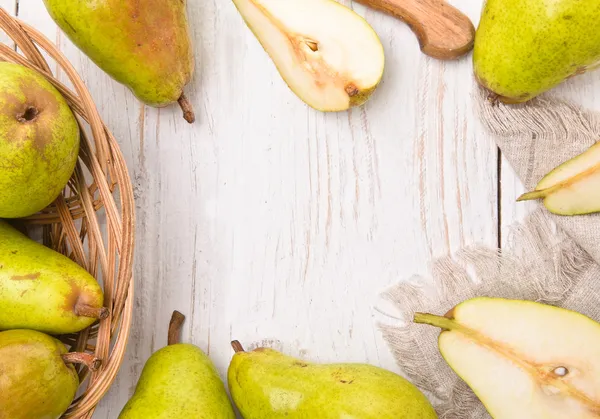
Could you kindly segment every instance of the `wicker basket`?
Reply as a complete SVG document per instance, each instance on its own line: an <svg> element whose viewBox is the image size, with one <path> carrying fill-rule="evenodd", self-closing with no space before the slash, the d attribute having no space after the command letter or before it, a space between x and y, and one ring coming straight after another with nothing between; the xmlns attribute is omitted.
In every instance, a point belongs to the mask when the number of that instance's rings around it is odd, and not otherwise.
<svg viewBox="0 0 600 419"><path fill-rule="evenodd" d="M91 418L97 404L114 381L124 356L131 323L133 303L133 288L132 267L134 240L134 203L132 187L125 163L115 139L103 123L87 89L73 67L53 44L36 30L8 14L5 10L0 8L0 26L16 44L23 55L18 54L13 48L0 43L0 60L21 64L37 71L47 78L65 97L78 118L81 129L81 142L79 159L74 173L63 193L52 205L38 214L24 219L25 226L42 225L44 244L66 255L82 266L102 282L105 294L105 305L112 312L108 318L77 334L58 337L74 351L92 353L103 362L98 371L90 372L86 367L79 370L82 385L78 396L63 417L68 418ZM74 87L72 91L53 77L50 68L38 49L45 50L67 75Z"/></svg>

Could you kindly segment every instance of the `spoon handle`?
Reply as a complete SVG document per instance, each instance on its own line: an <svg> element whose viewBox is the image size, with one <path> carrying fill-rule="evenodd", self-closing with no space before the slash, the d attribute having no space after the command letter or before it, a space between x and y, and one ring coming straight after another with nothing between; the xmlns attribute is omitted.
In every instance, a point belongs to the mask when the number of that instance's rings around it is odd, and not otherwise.
<svg viewBox="0 0 600 419"><path fill-rule="evenodd" d="M357 0L358 2L374 9L382 11L405 22L417 36L422 52L434 58L445 60L456 59L466 54L473 48L475 29L469 18L459 10L442 0Z"/></svg>

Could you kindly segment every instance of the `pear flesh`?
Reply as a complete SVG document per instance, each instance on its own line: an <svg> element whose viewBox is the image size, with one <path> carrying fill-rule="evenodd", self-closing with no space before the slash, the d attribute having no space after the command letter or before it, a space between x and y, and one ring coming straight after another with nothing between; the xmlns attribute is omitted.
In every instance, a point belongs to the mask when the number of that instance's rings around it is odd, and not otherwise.
<svg viewBox="0 0 600 419"><path fill-rule="evenodd" d="M191 344L178 343L178 336L184 317L180 312L174 312L169 329L169 345L154 353L145 365L134 394L119 415L119 419L174 419L187 418L210 419L236 419L224 386L213 364L200 348Z"/></svg>
<svg viewBox="0 0 600 419"><path fill-rule="evenodd" d="M276 66L281 76L295 94L312 108L324 111L342 111L365 102L381 80L384 68L384 51L379 39L374 31L366 21L352 10L332 0L232 0L248 26L253 32Z"/></svg>
<svg viewBox="0 0 600 419"><path fill-rule="evenodd" d="M78 124L66 101L54 86L38 73L23 66L7 62L0 62L0 218L19 218L29 216L43 209L54 201L64 188L73 173L78 157L80 137Z"/></svg>
<svg viewBox="0 0 600 419"><path fill-rule="evenodd" d="M86 271L68 258L30 239L3 221L0 221L0 330L17 329L32 329L52 334L75 333L91 325L99 319L106 318L109 314L108 309L103 307L103 292L96 280Z"/></svg>
<svg viewBox="0 0 600 419"><path fill-rule="evenodd" d="M169 1L159 0L43 0L49 13L58 26L62 29L72 42L103 70L119 82L129 87L141 101L151 106L160 107L179 101L184 111L184 118L191 123L194 119L193 112L183 93L184 86L190 81L194 70L194 61L184 0Z"/></svg>
<svg viewBox="0 0 600 419"><path fill-rule="evenodd" d="M438 344L440 352L448 364L472 389L495 419L554 419L575 418L579 419L596 418L600 416L600 325L584 315L568 310L533 302L495 298L475 298L459 304L444 317L416 312L414 321L439 327L443 330L439 337Z"/></svg>
<svg viewBox="0 0 600 419"><path fill-rule="evenodd" d="M475 75L480 84L489 90L492 97L506 103L515 103L524 102L556 86L568 78L585 72L597 66L600 59L600 32L597 28L597 22L600 17L600 3L596 0L487 0L476 32L473 58Z"/></svg>
<svg viewBox="0 0 600 419"><path fill-rule="evenodd" d="M67 410L75 396L79 384L79 380L76 370L68 361L69 356L64 345L56 339L37 331L25 330L0 331L0 419L57 419ZM93 359L90 365L97 369L97 360Z"/></svg>
<svg viewBox="0 0 600 419"><path fill-rule="evenodd" d="M600 212L600 143L597 143L583 153L557 167L539 182L534 191L526 193L519 197L518 201L538 199L543 199L543 203L550 212L560 215L579 215Z"/></svg>
<svg viewBox="0 0 600 419"><path fill-rule="evenodd" d="M245 353L239 342L235 341L233 345L236 351L228 370L228 383L231 395L236 405L245 419L301 419L308 418L331 419L349 418L372 419L435 419L437 415L427 399L416 387L400 376L380 368L363 364L313 364L290 357L271 349L261 348Z"/></svg>

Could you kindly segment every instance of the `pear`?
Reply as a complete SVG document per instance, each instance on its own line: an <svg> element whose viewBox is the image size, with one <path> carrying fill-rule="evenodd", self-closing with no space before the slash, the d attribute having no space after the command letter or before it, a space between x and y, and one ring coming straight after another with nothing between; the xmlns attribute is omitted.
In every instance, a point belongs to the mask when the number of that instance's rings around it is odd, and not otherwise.
<svg viewBox="0 0 600 419"><path fill-rule="evenodd" d="M448 364L472 389L495 419L576 419L598 418L600 414L600 324L577 312L529 301L511 300L496 298L475 298L460 303L443 317L420 313L415 314L414 321L442 328L438 343L440 352Z"/></svg>
<svg viewBox="0 0 600 419"><path fill-rule="evenodd" d="M236 419L223 383L210 359L195 345L179 343L180 330L185 317L175 310L169 326L168 345L153 354L145 365L133 396L119 415L119 419L178 419L182 418L207 419Z"/></svg>
<svg viewBox="0 0 600 419"><path fill-rule="evenodd" d="M371 419L430 419L437 418L436 413L424 395L414 386L402 377L386 370L365 364L313 364L290 357L269 348L259 348L249 352L245 352L239 342L235 341L231 343L236 352L228 369L228 383L232 398L245 419L301 419L309 418L330 419L350 418Z"/></svg>
<svg viewBox="0 0 600 419"><path fill-rule="evenodd" d="M103 292L96 280L86 271L68 258L30 239L4 222L0 220L0 330L27 328L53 334L63 334L77 332L91 325L98 319L106 319L110 313L103 306Z"/></svg>
<svg viewBox="0 0 600 419"><path fill-rule="evenodd" d="M594 67L600 61L600 33L597 29L597 22L600 17L600 3L596 0L487 0L476 32L473 58L475 75L480 84L489 90L491 98L507 103L515 103L524 102L552 88L568 78L584 72Z"/></svg>
<svg viewBox="0 0 600 419"><path fill-rule="evenodd" d="M596 143L589 149L559 166L549 173L539 182L534 191L519 196L518 201L538 199L543 199L543 203L550 212L560 215L576 215L600 212L600 143Z"/></svg>
<svg viewBox="0 0 600 419"><path fill-rule="evenodd" d="M119 82L127 86L145 104L156 107L162 107L178 101L184 112L184 118L190 123L194 122L195 117L191 106L183 92L184 87L191 79L194 69L194 61L186 13L186 1L142 0L44 0L47 9L53 19L75 45L79 48L103 70Z"/></svg>
<svg viewBox="0 0 600 419"><path fill-rule="evenodd" d="M88 353L67 353L66 347L58 340L42 333L30 330L12 330L0 332L0 419L57 419L67 410L74 398L79 384L79 378L73 364L85 364L91 370L97 370L102 362Z"/></svg>
<svg viewBox="0 0 600 419"><path fill-rule="evenodd" d="M65 187L74 170L79 150L79 128L76 120L66 101L56 89L40 74L23 66L7 62L0 62L0 218L16 218L29 216L41 210L53 202Z"/></svg>
<svg viewBox="0 0 600 419"><path fill-rule="evenodd" d="M332 0L232 0L244 20L275 64L281 76L295 94L308 105L318 110L327 111L341 111L363 104L375 89L382 78L384 67L384 51L378 36L365 20L350 9Z"/></svg>

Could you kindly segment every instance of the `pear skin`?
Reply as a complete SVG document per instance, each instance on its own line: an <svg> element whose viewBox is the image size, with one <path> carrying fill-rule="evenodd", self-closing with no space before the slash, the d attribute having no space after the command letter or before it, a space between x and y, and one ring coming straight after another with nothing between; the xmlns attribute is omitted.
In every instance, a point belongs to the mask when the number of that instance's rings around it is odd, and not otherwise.
<svg viewBox="0 0 600 419"><path fill-rule="evenodd" d="M68 408L75 396L79 383L79 379L73 363L84 363L93 370L99 367L101 361L88 354L67 353L65 345L56 339L42 333L30 330L12 330L0 332L0 419L54 419L60 417Z"/></svg>
<svg viewBox="0 0 600 419"><path fill-rule="evenodd" d="M136 96L145 104L156 107L162 107L178 101L184 110L184 118L191 123L195 120L193 111L183 92L184 87L191 79L194 69L194 60L188 25L185 0L169 1L157 0L44 0L47 9L53 19L72 41L77 46L102 69L116 80L129 87Z"/></svg>
<svg viewBox="0 0 600 419"><path fill-rule="evenodd" d="M0 62L0 218L17 218L29 216L43 209L54 201L64 188L72 174L78 157L80 137L78 124L66 101L56 89L40 74L23 66L7 62Z"/></svg>
<svg viewBox="0 0 600 419"><path fill-rule="evenodd" d="M556 86L568 78L584 72L596 66L600 59L600 32L597 28L597 22L600 17L600 3L595 0L488 0L485 4L475 39L473 60L475 75L480 84L490 91L490 97L506 103L515 103L524 102Z"/></svg>
<svg viewBox="0 0 600 419"><path fill-rule="evenodd" d="M109 316L108 309L103 307L103 292L96 280L84 269L68 258L30 239L3 221L0 221L0 330L17 329L31 329L52 334L75 333L91 325L99 319L103 319Z"/></svg>
<svg viewBox="0 0 600 419"><path fill-rule="evenodd" d="M228 370L228 383L232 398L245 419L304 419L308 418L331 419L349 418L372 419L432 419L437 418L435 411L425 396L414 386L402 377L386 370L365 364L313 364L290 357L269 348L260 348L250 352L245 352L239 342L235 341L231 343L236 351Z"/></svg>
<svg viewBox="0 0 600 419"><path fill-rule="evenodd" d="M212 362L198 347L191 344L179 343L179 332L184 319L183 315L176 311L173 315L169 329L169 345L154 353L145 365L134 394L119 415L119 419L178 419L183 418L206 419L236 419L224 386Z"/></svg>

